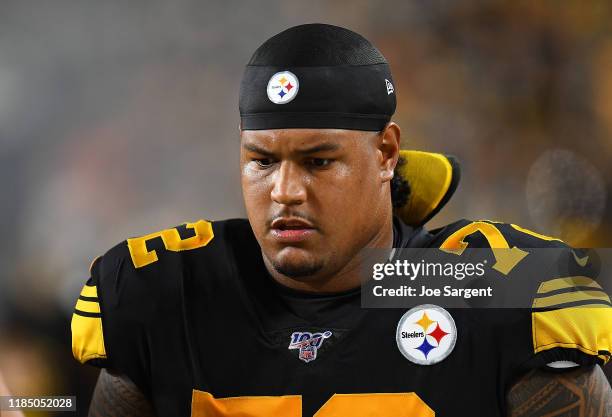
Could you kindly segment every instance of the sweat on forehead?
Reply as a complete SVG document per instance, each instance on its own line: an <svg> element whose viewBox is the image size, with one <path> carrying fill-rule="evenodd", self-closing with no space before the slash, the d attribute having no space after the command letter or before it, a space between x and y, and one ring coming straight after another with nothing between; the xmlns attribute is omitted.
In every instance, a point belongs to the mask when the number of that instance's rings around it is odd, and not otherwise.
<svg viewBox="0 0 612 417"><path fill-rule="evenodd" d="M360 35L347 29L327 24L307 24L290 28L270 38L257 49L246 66L241 84L239 103L242 130L253 130L295 128L329 128L372 131L381 131L389 121L395 110L396 104L395 90L389 66L383 55L370 42Z"/></svg>

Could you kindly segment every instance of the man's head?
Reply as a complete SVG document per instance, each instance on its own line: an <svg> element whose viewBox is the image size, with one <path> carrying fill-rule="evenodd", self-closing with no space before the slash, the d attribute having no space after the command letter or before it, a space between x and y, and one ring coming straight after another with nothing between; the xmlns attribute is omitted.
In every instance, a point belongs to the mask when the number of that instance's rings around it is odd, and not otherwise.
<svg viewBox="0 0 612 417"><path fill-rule="evenodd" d="M263 253L266 264L274 274L305 282L323 281L350 267L360 251L365 247L390 245L392 210L390 183L399 153L400 129L389 120L395 109L395 93L388 65L379 51L360 35L339 27L315 24L291 28L269 39L255 52L245 72L240 95L241 129L241 173L243 192L249 220Z"/></svg>

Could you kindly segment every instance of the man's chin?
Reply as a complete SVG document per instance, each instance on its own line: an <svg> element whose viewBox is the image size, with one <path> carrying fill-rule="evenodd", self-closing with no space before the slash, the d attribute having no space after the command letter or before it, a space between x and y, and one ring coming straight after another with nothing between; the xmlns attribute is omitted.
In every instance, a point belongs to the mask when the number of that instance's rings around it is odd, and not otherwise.
<svg viewBox="0 0 612 417"><path fill-rule="evenodd" d="M273 261L272 266L276 272L293 279L304 279L316 275L323 267L323 263L314 261L308 262L307 261L301 262Z"/></svg>

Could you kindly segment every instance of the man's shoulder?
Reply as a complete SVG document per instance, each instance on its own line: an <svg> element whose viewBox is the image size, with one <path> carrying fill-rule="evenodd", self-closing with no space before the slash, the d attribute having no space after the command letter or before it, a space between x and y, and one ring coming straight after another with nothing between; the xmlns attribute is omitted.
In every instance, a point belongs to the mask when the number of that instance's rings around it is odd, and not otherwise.
<svg viewBox="0 0 612 417"><path fill-rule="evenodd" d="M191 261L196 258L212 262L229 261L229 257L236 246L250 242L254 240L248 220L237 218L217 221L199 220L192 222L187 222L140 236L127 238L112 247L103 255L96 258L92 263L92 267L99 262L102 273L119 270L129 273L145 273L166 268L186 260Z"/></svg>
<svg viewBox="0 0 612 417"><path fill-rule="evenodd" d="M558 238L546 235L512 223L488 220L474 220L462 219L444 226L429 231L431 238L431 246L446 249L459 249L464 247L477 248L493 248L497 249L508 248L570 248L567 244Z"/></svg>
<svg viewBox="0 0 612 417"><path fill-rule="evenodd" d="M186 287L197 277L198 284L207 288L221 282L228 283L234 275L236 264L244 261L245 254L255 252L249 247L256 246L248 221L241 219L231 219L220 221L197 220L137 237L128 238L114 246L103 255L95 259L90 268L90 285L95 286L103 311L108 315L116 310L135 318L154 317L160 313L160 309L171 309L179 305Z"/></svg>
<svg viewBox="0 0 612 417"><path fill-rule="evenodd" d="M243 259L244 251L239 250L254 239L247 220L231 219L222 221L211 221L199 220L122 241L94 260L90 268L90 276L77 299L72 322L73 348L74 357L83 363L94 359L93 364L112 367L121 370L131 367L120 358L132 357L132 345L143 343L139 335L164 332L163 323L168 323L167 318L181 314L185 300L194 303L211 294L210 287L218 290L220 282L231 286L234 263ZM139 377L130 374L136 381Z"/></svg>

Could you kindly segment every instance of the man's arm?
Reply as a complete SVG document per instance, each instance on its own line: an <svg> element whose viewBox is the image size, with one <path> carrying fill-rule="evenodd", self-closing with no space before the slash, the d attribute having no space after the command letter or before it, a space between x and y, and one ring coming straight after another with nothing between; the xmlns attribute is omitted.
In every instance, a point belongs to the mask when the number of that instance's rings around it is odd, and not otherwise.
<svg viewBox="0 0 612 417"><path fill-rule="evenodd" d="M150 403L133 382L125 376L111 373L105 369L102 369L95 388L89 411L89 417L154 417L155 414Z"/></svg>
<svg viewBox="0 0 612 417"><path fill-rule="evenodd" d="M542 370L533 370L515 384L508 394L508 415L512 417L603 417L612 416L612 390L602 370L599 366L581 368L563 373L549 372Z"/></svg>

